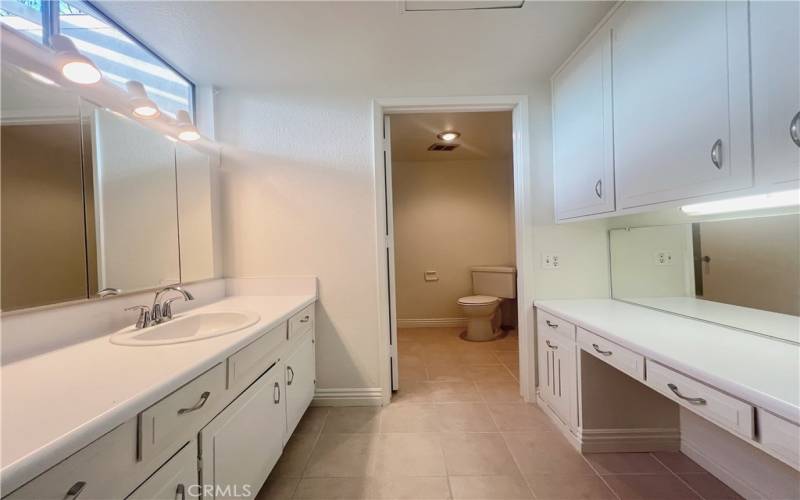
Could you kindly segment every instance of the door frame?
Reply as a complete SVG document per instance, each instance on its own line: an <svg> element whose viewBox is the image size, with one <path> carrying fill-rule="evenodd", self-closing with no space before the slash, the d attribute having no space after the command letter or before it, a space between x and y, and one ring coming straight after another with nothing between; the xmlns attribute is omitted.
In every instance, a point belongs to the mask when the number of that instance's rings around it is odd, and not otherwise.
<svg viewBox="0 0 800 500"><path fill-rule="evenodd" d="M387 248L393 247L393 235L387 231L387 185L384 173L384 115L389 114L455 112L512 111L514 199L515 207L515 240L517 279L517 296L520 374L520 393L526 402L535 402L535 360L533 294L534 251L533 246L533 215L531 209L531 182L534 177L530 160L530 140L528 95L507 95L502 96L428 97L379 98L373 99L373 168L376 203L376 239L377 291L379 302L378 346L379 350L379 382L382 389L382 403L387 406L391 399L391 325L396 323L396 313L389 307L390 295L389 266L387 262Z"/></svg>

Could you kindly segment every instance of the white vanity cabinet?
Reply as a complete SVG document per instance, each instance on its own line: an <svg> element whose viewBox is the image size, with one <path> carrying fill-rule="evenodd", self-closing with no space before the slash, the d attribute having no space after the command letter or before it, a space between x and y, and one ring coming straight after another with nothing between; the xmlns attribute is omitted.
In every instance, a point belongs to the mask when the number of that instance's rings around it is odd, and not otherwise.
<svg viewBox="0 0 800 500"><path fill-rule="evenodd" d="M623 209L751 187L752 182L748 33L748 6L746 2L626 2L616 12L611 22L613 32L614 144L618 202Z"/></svg>
<svg viewBox="0 0 800 500"><path fill-rule="evenodd" d="M753 135L756 184L767 185L800 179L800 3L793 1L780 2L774 1L753 1L750 5L753 112Z"/></svg>
<svg viewBox="0 0 800 500"><path fill-rule="evenodd" d="M576 354L575 329L573 325L543 311L539 311L537 324L539 371L539 396L557 416L562 422L572 429L576 427L577 422L576 403L577 399L576 386Z"/></svg>
<svg viewBox="0 0 800 500"><path fill-rule="evenodd" d="M286 429L284 443L288 440L314 397L316 384L315 375L315 342L313 330L308 330L303 334L294 350L286 359L284 364L285 370L286 404Z"/></svg>
<svg viewBox="0 0 800 500"><path fill-rule="evenodd" d="M198 484L197 452L198 453L196 441L192 440L188 443L165 464L133 492L126 500L185 500L196 496Z"/></svg>
<svg viewBox="0 0 800 500"><path fill-rule="evenodd" d="M615 211L612 105L612 79L611 30L602 27L570 60L553 78L553 132L554 176L556 215L558 220Z"/></svg>
<svg viewBox="0 0 800 500"><path fill-rule="evenodd" d="M276 363L199 433L200 452L200 475L204 490L204 498L253 498L282 453L286 414L282 367L281 363Z"/></svg>

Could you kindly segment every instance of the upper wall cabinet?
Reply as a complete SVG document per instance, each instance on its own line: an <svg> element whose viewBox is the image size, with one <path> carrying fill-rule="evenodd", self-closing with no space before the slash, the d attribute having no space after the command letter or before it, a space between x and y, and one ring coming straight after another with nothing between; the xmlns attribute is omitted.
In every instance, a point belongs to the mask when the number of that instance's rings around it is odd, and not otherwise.
<svg viewBox="0 0 800 500"><path fill-rule="evenodd" d="M754 159L756 167L756 184L767 185L800 179L800 2L777 2L757 1L750 4L752 74Z"/></svg>
<svg viewBox="0 0 800 500"><path fill-rule="evenodd" d="M751 146L748 33L748 5L744 2L628 2L619 7L611 22L613 33L613 76L614 140L617 194L622 209L751 187L753 178Z"/></svg>
<svg viewBox="0 0 800 500"><path fill-rule="evenodd" d="M611 32L607 29L600 29L553 78L554 173L556 212L558 220L615 211L614 186L613 130L612 115Z"/></svg>

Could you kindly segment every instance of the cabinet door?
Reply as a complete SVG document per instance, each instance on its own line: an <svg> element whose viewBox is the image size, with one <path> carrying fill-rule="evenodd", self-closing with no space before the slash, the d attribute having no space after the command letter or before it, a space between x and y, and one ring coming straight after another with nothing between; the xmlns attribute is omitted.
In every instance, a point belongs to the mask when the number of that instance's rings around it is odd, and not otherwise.
<svg viewBox="0 0 800 500"><path fill-rule="evenodd" d="M678 200L750 187L752 183L748 32L747 2L627 2L620 7L612 21L613 37L614 144L618 205L625 208Z"/></svg>
<svg viewBox="0 0 800 500"><path fill-rule="evenodd" d="M285 363L286 389L286 441L292 433L314 397L315 389L315 346L313 332L309 331L304 336L293 353L287 359Z"/></svg>
<svg viewBox="0 0 800 500"><path fill-rule="evenodd" d="M200 432L201 462L201 480L206 491L214 489L209 498L253 498L260 488L282 452L285 423L283 372L282 366L277 364L263 375Z"/></svg>
<svg viewBox="0 0 800 500"><path fill-rule="evenodd" d="M572 424L572 399L576 397L575 386L575 343L549 333L540 331L540 343L539 347L540 359L540 395L550 406L553 411L567 424Z"/></svg>
<svg viewBox="0 0 800 500"><path fill-rule="evenodd" d="M553 79L554 177L556 212L557 220L613 211L615 207L614 190L611 66L611 32L604 28L594 36Z"/></svg>
<svg viewBox="0 0 800 500"><path fill-rule="evenodd" d="M197 496L198 474L198 463L197 442L193 439L131 494L127 500L153 500L157 499L172 500L183 500Z"/></svg>
<svg viewBox="0 0 800 500"><path fill-rule="evenodd" d="M800 2L781 2L759 1L751 3L751 33L754 151L756 182L761 185L800 180ZM792 125L796 131L793 140Z"/></svg>

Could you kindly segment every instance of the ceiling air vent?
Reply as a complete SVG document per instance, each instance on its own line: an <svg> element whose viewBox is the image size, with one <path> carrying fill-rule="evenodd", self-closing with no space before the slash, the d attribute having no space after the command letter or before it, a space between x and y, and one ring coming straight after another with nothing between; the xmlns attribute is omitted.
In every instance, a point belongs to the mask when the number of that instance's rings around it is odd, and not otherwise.
<svg viewBox="0 0 800 500"><path fill-rule="evenodd" d="M459 147L459 144L449 144L435 143L428 147L428 151L438 151L447 152L452 151L458 147Z"/></svg>
<svg viewBox="0 0 800 500"><path fill-rule="evenodd" d="M448 11L478 10L511 9L520 8L524 5L524 0L406 0L402 5L405 12L425 12Z"/></svg>

